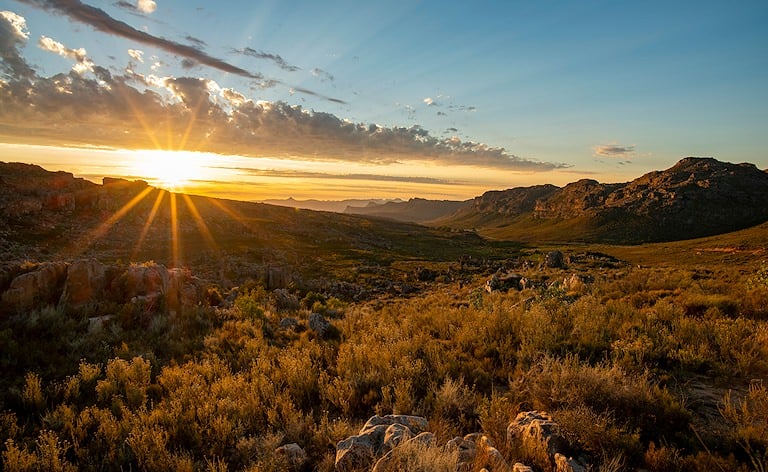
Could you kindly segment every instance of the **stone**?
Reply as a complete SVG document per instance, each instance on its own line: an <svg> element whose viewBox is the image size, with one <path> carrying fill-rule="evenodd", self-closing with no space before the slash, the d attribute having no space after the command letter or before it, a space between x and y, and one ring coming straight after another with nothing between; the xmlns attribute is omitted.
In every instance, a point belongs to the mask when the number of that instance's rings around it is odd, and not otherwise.
<svg viewBox="0 0 768 472"><path fill-rule="evenodd" d="M297 443L291 443L290 444L286 444L275 449L275 453L277 456L285 458L288 465L292 470L298 470L307 460L307 454Z"/></svg>
<svg viewBox="0 0 768 472"><path fill-rule="evenodd" d="M188 270L178 268L168 269L168 287L165 295L166 307L170 315L182 314L201 304L205 295L205 285L200 279L192 275Z"/></svg>
<svg viewBox="0 0 768 472"><path fill-rule="evenodd" d="M515 419L509 425L507 429L507 439L510 444L521 443L529 450L544 450L549 456L553 456L555 453L567 450L567 443L559 434L559 427L546 412L534 411L520 412Z"/></svg>
<svg viewBox="0 0 768 472"><path fill-rule="evenodd" d="M518 462L513 465L512 471L515 472L534 472L532 468L528 466Z"/></svg>
<svg viewBox="0 0 768 472"><path fill-rule="evenodd" d="M93 259L79 260L74 262L69 266L60 303L70 309L77 309L89 304L104 299L104 291L108 285L108 267L105 265Z"/></svg>
<svg viewBox="0 0 768 472"><path fill-rule="evenodd" d="M2 301L6 309L21 311L43 306L47 304L56 304L60 298L67 273L68 264L61 262L50 262L41 264L31 271L17 276L12 280L10 286L2 295Z"/></svg>
<svg viewBox="0 0 768 472"><path fill-rule="evenodd" d="M297 319L292 317L283 317L279 323L280 328L287 329L295 329L298 325L299 324Z"/></svg>
<svg viewBox="0 0 768 472"><path fill-rule="evenodd" d="M428 425L427 418L408 415L389 415L383 416L375 415L366 422L357 435L349 437L341 441L337 445L335 466L337 471L344 472L366 469L374 463L374 470L381 459L375 459L383 454L391 458L391 451L396 447L410 441L417 441L425 443L434 442L434 437L431 433L423 434ZM379 467L384 467L376 470L386 470L386 461ZM417 434L416 438L411 436Z"/></svg>
<svg viewBox="0 0 768 472"><path fill-rule="evenodd" d="M411 439L413 434L409 428L402 424L396 423L388 426L385 432L382 447L382 452L387 452L395 448L401 443Z"/></svg>
<svg viewBox="0 0 768 472"><path fill-rule="evenodd" d="M380 425L389 425L397 423L407 426L414 434L417 434L426 431L428 427L428 420L423 417L408 415L389 415L383 416L375 415L369 419L363 427L362 430L366 430L373 426Z"/></svg>
<svg viewBox="0 0 768 472"><path fill-rule="evenodd" d="M319 313L310 313L308 320L308 325L309 329L316 333L319 337L323 337L331 326L331 323L327 320Z"/></svg>
<svg viewBox="0 0 768 472"><path fill-rule="evenodd" d="M547 267L552 268L562 268L565 266L563 253L559 250L555 250L550 252L546 254L544 263Z"/></svg>
<svg viewBox="0 0 768 472"><path fill-rule="evenodd" d="M362 430L360 434L346 438L338 443L337 447L335 464L336 470L340 472L355 471L369 467L374 461L377 456L383 440L384 434L389 425L377 425L370 428Z"/></svg>

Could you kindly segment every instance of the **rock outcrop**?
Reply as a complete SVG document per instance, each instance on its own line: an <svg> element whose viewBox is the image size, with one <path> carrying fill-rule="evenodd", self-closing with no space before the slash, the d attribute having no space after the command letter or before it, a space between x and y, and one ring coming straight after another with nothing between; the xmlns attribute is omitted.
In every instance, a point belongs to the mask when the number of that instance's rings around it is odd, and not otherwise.
<svg viewBox="0 0 768 472"><path fill-rule="evenodd" d="M336 470L340 472L355 471L373 466L377 459L389 452L401 443L426 431L428 424L426 418L407 415L392 415L380 416L376 415L370 418L360 430L358 434L347 438L338 443L335 462ZM384 470L382 465L379 470Z"/></svg>
<svg viewBox="0 0 768 472"><path fill-rule="evenodd" d="M92 259L84 259L71 262L48 262L29 267L21 266L10 272L16 274L2 293L2 312L7 313L17 313L25 310L38 309L48 306L57 306L71 314L80 313L88 307L106 303L124 304L129 303L140 304L145 311L153 313L164 311L171 315L180 314L205 302L205 283L185 269L169 269L159 264L131 265L124 269L107 265Z"/></svg>
<svg viewBox="0 0 768 472"><path fill-rule="evenodd" d="M51 262L41 264L30 271L17 276L12 280L10 286L2 295L2 302L6 311L20 311L57 303L62 291L64 282L67 276L68 264L63 262Z"/></svg>

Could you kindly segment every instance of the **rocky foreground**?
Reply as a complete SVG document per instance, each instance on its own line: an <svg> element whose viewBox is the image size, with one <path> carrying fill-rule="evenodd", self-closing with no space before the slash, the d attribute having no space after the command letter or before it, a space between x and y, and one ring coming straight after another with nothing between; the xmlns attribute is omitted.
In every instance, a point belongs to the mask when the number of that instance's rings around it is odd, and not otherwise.
<svg viewBox="0 0 768 472"><path fill-rule="evenodd" d="M532 472L533 468L520 462L509 463L489 437L481 433L473 433L454 438L443 445L438 444L435 434L429 431L428 420L423 417L407 415L375 415L369 419L356 435L349 437L337 443L335 469L340 472L351 472L365 470L380 472L410 470L420 463L438 462L456 471L515 472ZM582 472L587 470L589 458L583 456L572 458L573 449L559 433L559 427L545 411L522 412L508 425L506 441L510 449L518 453L545 457L555 472ZM278 447L276 454L283 456L292 468L298 470L306 463L307 455L298 444L292 443Z"/></svg>

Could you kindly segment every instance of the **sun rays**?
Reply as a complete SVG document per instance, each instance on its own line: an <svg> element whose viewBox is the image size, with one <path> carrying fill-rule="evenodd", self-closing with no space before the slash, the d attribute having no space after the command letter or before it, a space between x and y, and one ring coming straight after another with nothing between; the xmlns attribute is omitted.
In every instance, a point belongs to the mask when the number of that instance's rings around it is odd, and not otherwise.
<svg viewBox="0 0 768 472"><path fill-rule="evenodd" d="M170 267L181 267L189 264L191 257L209 256L218 257L221 253L220 246L205 217L235 221L246 227L246 219L228 206L225 202L207 197L196 197L129 182L106 185L93 199L95 210L103 213L111 211L98 208L99 202L112 205L120 201L126 202L62 251L62 256L71 258L81 257L107 240L129 239L132 232L137 234L135 241L125 245L126 252L118 250L114 256L119 259L128 258L134 262L144 259L162 257ZM207 210L204 217L199 207L202 203Z"/></svg>

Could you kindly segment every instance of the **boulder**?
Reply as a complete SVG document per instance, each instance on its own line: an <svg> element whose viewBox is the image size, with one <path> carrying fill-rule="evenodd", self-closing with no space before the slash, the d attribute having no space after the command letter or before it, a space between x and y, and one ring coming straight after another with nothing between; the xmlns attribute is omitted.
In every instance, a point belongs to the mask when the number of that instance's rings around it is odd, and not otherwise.
<svg viewBox="0 0 768 472"><path fill-rule="evenodd" d="M534 472L532 468L528 466L518 462L513 465L512 472Z"/></svg>
<svg viewBox="0 0 768 472"><path fill-rule="evenodd" d="M279 288L274 290L271 294L270 301L273 308L278 311L289 310L299 310L300 304L298 297L290 292L286 289Z"/></svg>
<svg viewBox="0 0 768 472"><path fill-rule="evenodd" d="M559 435L559 427L546 412L534 411L520 412L515 419L508 425L507 432L507 439L510 444L521 444L528 450L543 450L551 457L556 453L567 450L567 442Z"/></svg>
<svg viewBox="0 0 768 472"><path fill-rule="evenodd" d="M366 423L361 430L365 430L377 425L383 425L400 424L406 426L415 434L421 433L427 430L428 426L428 421L426 418L412 415L387 415L385 416L373 415Z"/></svg>
<svg viewBox="0 0 768 472"><path fill-rule="evenodd" d="M457 437L447 443L446 449L457 451L458 459L457 470L475 470L479 467L495 472L509 472L511 469L501 453L494 446L491 439L481 433L473 433L467 435L462 438Z"/></svg>
<svg viewBox="0 0 768 472"><path fill-rule="evenodd" d="M275 449L275 454L280 457L283 457L291 470L298 470L307 460L307 454L298 444L294 443L286 444Z"/></svg>
<svg viewBox="0 0 768 472"><path fill-rule="evenodd" d="M292 317L283 317L279 323L280 328L287 329L295 329L299 326L297 325L299 324L297 319Z"/></svg>
<svg viewBox="0 0 768 472"><path fill-rule="evenodd" d="M366 430L362 430L360 434L346 438L337 444L337 448L335 464L336 470L340 472L355 471L369 467L374 461L380 450L387 425L378 425Z"/></svg>
<svg viewBox="0 0 768 472"><path fill-rule="evenodd" d="M61 262L51 262L41 264L31 271L17 276L12 280L9 288L2 295L2 301L6 309L13 311L27 310L36 307L57 303L61 295L67 272L68 264Z"/></svg>
<svg viewBox="0 0 768 472"><path fill-rule="evenodd" d="M411 439L413 433L407 426L397 423L389 425L385 431L382 446L382 451L387 452L393 449L403 442Z"/></svg>
<svg viewBox="0 0 768 472"><path fill-rule="evenodd" d="M108 267L105 265L93 259L75 261L69 267L67 273L63 292L60 299L60 304L71 309L77 309L104 298L104 291L108 285Z"/></svg>
<svg viewBox="0 0 768 472"><path fill-rule="evenodd" d="M419 435L412 439L413 434L421 433L428 427L426 418L407 415L391 415L381 416L375 415L366 422L357 435L348 437L337 444L335 467L340 472L361 470L370 467L382 454L390 452L397 446L408 440L429 441L429 436Z"/></svg>
<svg viewBox="0 0 768 472"><path fill-rule="evenodd" d="M544 263L547 267L552 268L561 268L565 267L564 257L562 252L558 250L554 250L546 254Z"/></svg>
<svg viewBox="0 0 768 472"><path fill-rule="evenodd" d="M309 329L316 333L319 337L323 337L331 326L331 323L320 314L318 313L311 313L308 319L308 325Z"/></svg>
<svg viewBox="0 0 768 472"><path fill-rule="evenodd" d="M138 299L145 300L149 303L159 303L168 289L170 279L168 271L164 266L157 264L145 264L141 265L131 265L126 271L123 278L126 300Z"/></svg>
<svg viewBox="0 0 768 472"><path fill-rule="evenodd" d="M178 268L168 269L168 276L169 282L165 298L167 311L172 315L181 314L201 304L205 297L205 287L202 281L198 278L192 275L188 270Z"/></svg>

